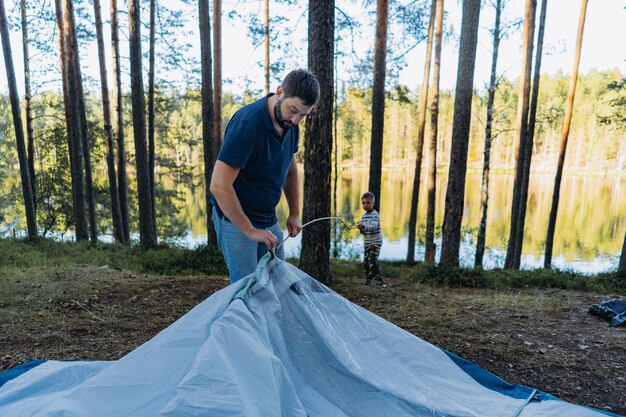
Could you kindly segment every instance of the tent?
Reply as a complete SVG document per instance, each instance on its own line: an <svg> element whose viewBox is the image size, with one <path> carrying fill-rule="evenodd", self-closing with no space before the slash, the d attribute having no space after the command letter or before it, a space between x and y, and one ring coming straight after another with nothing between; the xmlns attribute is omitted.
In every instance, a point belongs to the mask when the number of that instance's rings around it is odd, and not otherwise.
<svg viewBox="0 0 626 417"><path fill-rule="evenodd" d="M260 261L255 273L217 292L140 347L116 361L47 361L23 364L24 372L15 369L0 389L0 416L5 417L144 417L238 416L253 417L381 417L426 416L449 417L487 416L528 417L599 417L611 414L562 401L548 394L522 386L509 384L473 364L440 349L350 302L288 263L275 259L269 253Z"/></svg>

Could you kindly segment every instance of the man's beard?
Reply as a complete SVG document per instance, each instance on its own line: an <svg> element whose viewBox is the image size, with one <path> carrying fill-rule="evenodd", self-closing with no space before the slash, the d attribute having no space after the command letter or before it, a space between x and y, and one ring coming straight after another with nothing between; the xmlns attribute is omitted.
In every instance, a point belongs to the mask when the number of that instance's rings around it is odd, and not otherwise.
<svg viewBox="0 0 626 417"><path fill-rule="evenodd" d="M282 113L280 107L282 100L277 100L274 107L274 113L276 121L282 129L287 130L292 127L293 127L293 123L283 118Z"/></svg>

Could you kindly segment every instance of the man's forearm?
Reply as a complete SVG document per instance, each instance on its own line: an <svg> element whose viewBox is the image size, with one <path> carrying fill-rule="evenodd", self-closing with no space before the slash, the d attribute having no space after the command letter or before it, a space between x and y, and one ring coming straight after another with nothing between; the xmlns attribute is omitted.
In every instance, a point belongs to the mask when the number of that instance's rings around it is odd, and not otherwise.
<svg viewBox="0 0 626 417"><path fill-rule="evenodd" d="M299 189L300 191L299 182L299 177L296 164L294 159L291 166L290 166L286 180L284 184L283 189L288 205L290 215L300 216Z"/></svg>
<svg viewBox="0 0 626 417"><path fill-rule="evenodd" d="M285 195L288 205L289 211L289 215L294 215L299 217L300 213L299 194L299 188L296 180L295 185L291 184L285 183L284 190Z"/></svg>

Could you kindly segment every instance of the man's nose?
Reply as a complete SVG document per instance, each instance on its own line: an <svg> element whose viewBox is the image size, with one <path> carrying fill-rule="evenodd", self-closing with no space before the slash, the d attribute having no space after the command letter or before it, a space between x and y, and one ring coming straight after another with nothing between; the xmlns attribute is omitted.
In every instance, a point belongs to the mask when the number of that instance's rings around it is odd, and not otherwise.
<svg viewBox="0 0 626 417"><path fill-rule="evenodd" d="M300 122L304 117L303 115L297 114L299 115L294 115L291 119L292 123L295 124L299 124Z"/></svg>

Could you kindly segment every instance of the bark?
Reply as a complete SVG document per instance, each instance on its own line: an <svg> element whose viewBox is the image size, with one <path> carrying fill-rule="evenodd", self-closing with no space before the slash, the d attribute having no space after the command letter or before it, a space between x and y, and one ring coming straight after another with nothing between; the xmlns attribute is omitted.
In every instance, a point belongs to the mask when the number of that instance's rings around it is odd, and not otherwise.
<svg viewBox="0 0 626 417"><path fill-rule="evenodd" d="M5 8L4 0L0 0L0 33L2 40L2 46L10 98L17 148L25 210L26 215L28 236L33 237L37 235L37 228L35 208L26 148L17 85L10 42L7 18Z"/></svg>
<svg viewBox="0 0 626 417"><path fill-rule="evenodd" d="M434 263L435 259L436 247L434 241L436 190L437 141L438 131L439 99L439 90L441 59L443 16L444 0L437 0L436 13L435 46L433 74L433 82L431 112L431 133L429 147L429 160L427 184L427 213L425 243L425 262L430 263Z"/></svg>
<svg viewBox="0 0 626 417"><path fill-rule="evenodd" d="M269 11L269 0L265 0L265 32L264 36L265 42L265 94L268 94L270 90L270 42Z"/></svg>
<svg viewBox="0 0 626 417"><path fill-rule="evenodd" d="M418 122L418 133L416 146L417 150L414 174L410 213L409 218L408 243L406 262L413 263L415 259L415 248L417 217L417 213L419 197L424 139L426 119L426 111L428 95L430 73L432 50L434 26L437 4L437 0L432 0L425 61L424 72L418 108L419 117Z"/></svg>
<svg viewBox="0 0 626 417"><path fill-rule="evenodd" d="M121 75L118 29L118 19L117 0L111 0L110 6L111 22L111 33L113 77L113 111L114 123L113 132L116 143L116 153L118 191L124 238L125 244L130 244L130 234L128 204L128 182L126 168L126 158L124 128L122 96Z"/></svg>
<svg viewBox="0 0 626 417"><path fill-rule="evenodd" d="M338 90L338 68L337 61L338 57L335 53L333 62L334 66L334 85L333 108L333 138L335 138L333 145L334 149L333 160L333 171L332 175L333 191L332 197L333 205L333 216L338 217L337 204L337 189L339 177L338 164L339 156L338 141L336 141L338 129ZM333 258L339 258L339 243L342 236L342 230L343 226L336 223L332 225L333 235ZM337 51L338 39L335 39L335 49Z"/></svg>
<svg viewBox="0 0 626 417"><path fill-rule="evenodd" d="M486 232L488 208L489 190L489 181L490 161L492 137L492 129L494 110L495 92L497 85L497 65L500 39L500 25L502 4L502 0L497 0L495 7L496 13L493 34L493 44L492 61L488 96L485 135L484 155L482 176L481 199L481 220L478 232L477 243L474 264L475 267L482 267L486 240Z"/></svg>
<svg viewBox="0 0 626 417"><path fill-rule="evenodd" d="M155 78L155 18L156 0L150 0L150 21L149 44L149 69L148 92L148 160L149 168L150 190L153 233L157 237L156 222L156 200L155 169Z"/></svg>
<svg viewBox="0 0 626 417"><path fill-rule="evenodd" d="M308 68L318 79L320 86L320 100L307 118L305 132L304 161L304 190L303 223L308 222L317 218L330 216L331 169L331 159L333 143L332 130L333 126L334 58L335 0L309 0L308 51ZM331 279L329 266L330 246L330 221L315 222L302 230L302 246L299 268L324 283L330 283Z"/></svg>
<svg viewBox="0 0 626 417"><path fill-rule="evenodd" d="M63 13L62 11L61 0L55 0L55 7L57 30L57 35L59 44L60 64L62 79L62 84L64 104L64 111L67 133L68 152L70 167L70 173L72 181L72 187L74 186L74 174L75 170L74 163L74 159L72 155L72 145L70 131L70 121L69 117L70 113L69 106L68 85L67 80L67 72L65 64L66 57L64 32ZM75 195L75 190L72 188L72 194Z"/></svg>
<svg viewBox="0 0 626 417"><path fill-rule="evenodd" d="M474 72L476 53L478 28L480 9L480 0L464 0L456 88L455 93L452 138L450 153L449 176L446 193L442 239L441 263L455 266L459 265L460 235L464 204L467 158L472 101Z"/></svg>
<svg viewBox="0 0 626 417"><path fill-rule="evenodd" d="M213 115L215 152L214 153L214 161L217 156L218 150L220 149L222 140L222 37L221 22L222 18L221 5L221 0L213 0L213 43L214 47L213 74L213 102L214 110Z"/></svg>
<svg viewBox="0 0 626 417"><path fill-rule="evenodd" d="M63 35L65 54L63 58L66 71L66 75L68 102L68 135L72 150L71 155L74 175L72 184L76 237L78 241L89 240L89 234L85 208L85 187L83 157L83 148L80 115L78 77L76 73L77 68L75 64L77 52L75 38L75 32L73 6L72 0L64 0L64 12Z"/></svg>
<svg viewBox="0 0 626 417"><path fill-rule="evenodd" d="M622 246L622 254L619 259L619 265L617 269L619 272L626 273L626 233L624 233L624 243Z"/></svg>
<svg viewBox="0 0 626 417"><path fill-rule="evenodd" d="M374 62L374 75L372 97L372 113L371 136L370 162L369 183L369 191L375 195L376 200L375 209L381 211L381 192L382 158L384 123L385 96L386 57L387 49L388 13L389 4L388 0L377 0L376 36Z"/></svg>
<svg viewBox="0 0 626 417"><path fill-rule="evenodd" d="M29 42L26 4L26 0L20 0L21 12L22 36L23 52L24 74L25 95L24 100L26 123L27 153L28 166L35 210L36 208L37 194L37 190L35 166L35 142L32 122L33 118L32 116L31 99L30 66Z"/></svg>
<svg viewBox="0 0 626 417"><path fill-rule="evenodd" d="M77 131L79 140L81 141L81 151L84 165L84 179L85 195L88 211L87 213L89 222L89 237L92 244L97 243L97 228L95 206L95 201L90 154L90 145L87 126L86 111L84 98L84 94L80 64L78 44L76 34L76 28L73 4L73 0L65 0L65 34L66 50L68 53L68 60L66 63L68 70L68 80L70 83L69 98L70 102L75 101L78 113L79 128Z"/></svg>
<svg viewBox="0 0 626 417"><path fill-rule="evenodd" d="M146 140L146 128L145 105L142 70L141 54L140 15L140 5L139 0L128 0L129 18L130 62L133 128L137 177L139 216L139 224L140 242L142 246L156 246L157 240L154 230L150 188L151 186L149 173L148 152Z"/></svg>
<svg viewBox="0 0 626 417"><path fill-rule="evenodd" d="M560 186L562 178L563 168L567 146L573 111L575 93L578 75L578 70L580 59L587 4L587 0L582 0L580 13L574 62L566 103L560 150L554 184L551 208L546 240L546 244L544 260L544 268L550 268L551 266L554 235L557 215L560 195Z"/></svg>
<svg viewBox="0 0 626 417"><path fill-rule="evenodd" d="M527 131L527 141L525 149L524 162L520 195L518 218L516 236L513 264L514 268L519 269L521 262L521 256L523 245L524 230L531 166L531 164L538 100L543 43L545 27L547 0L542 0L540 19L538 34L534 73Z"/></svg>
<svg viewBox="0 0 626 417"><path fill-rule="evenodd" d="M117 184L115 165L115 156L113 136L111 121L110 106L106 65L103 36L100 0L94 0L94 11L96 26L96 30L100 76L101 82L101 90L103 105L103 116L105 140L107 153L106 156L107 169L109 184L109 191L111 202L111 207L113 231L116 240L121 243L125 243Z"/></svg>
<svg viewBox="0 0 626 417"><path fill-rule="evenodd" d="M207 240L209 245L217 241L216 233L211 219L213 208L210 198L210 183L214 165L215 157L214 153L215 147L213 122L214 118L213 111L214 111L212 81L211 33L211 29L209 7L209 0L199 0L198 4L199 10L199 22L201 49L201 61L202 83L201 95L202 97L202 126L204 157L204 171L206 192Z"/></svg>
<svg viewBox="0 0 626 417"><path fill-rule="evenodd" d="M517 269L520 267L515 265L515 248L517 240L517 232L520 207L522 182L527 143L528 115L529 107L531 68L532 70L532 58L535 24L536 4L536 0L526 0L525 16L523 38L522 73L520 77L518 108L516 126L515 153L516 157L515 164L515 174L509 237L505 262L505 268L510 269Z"/></svg>

